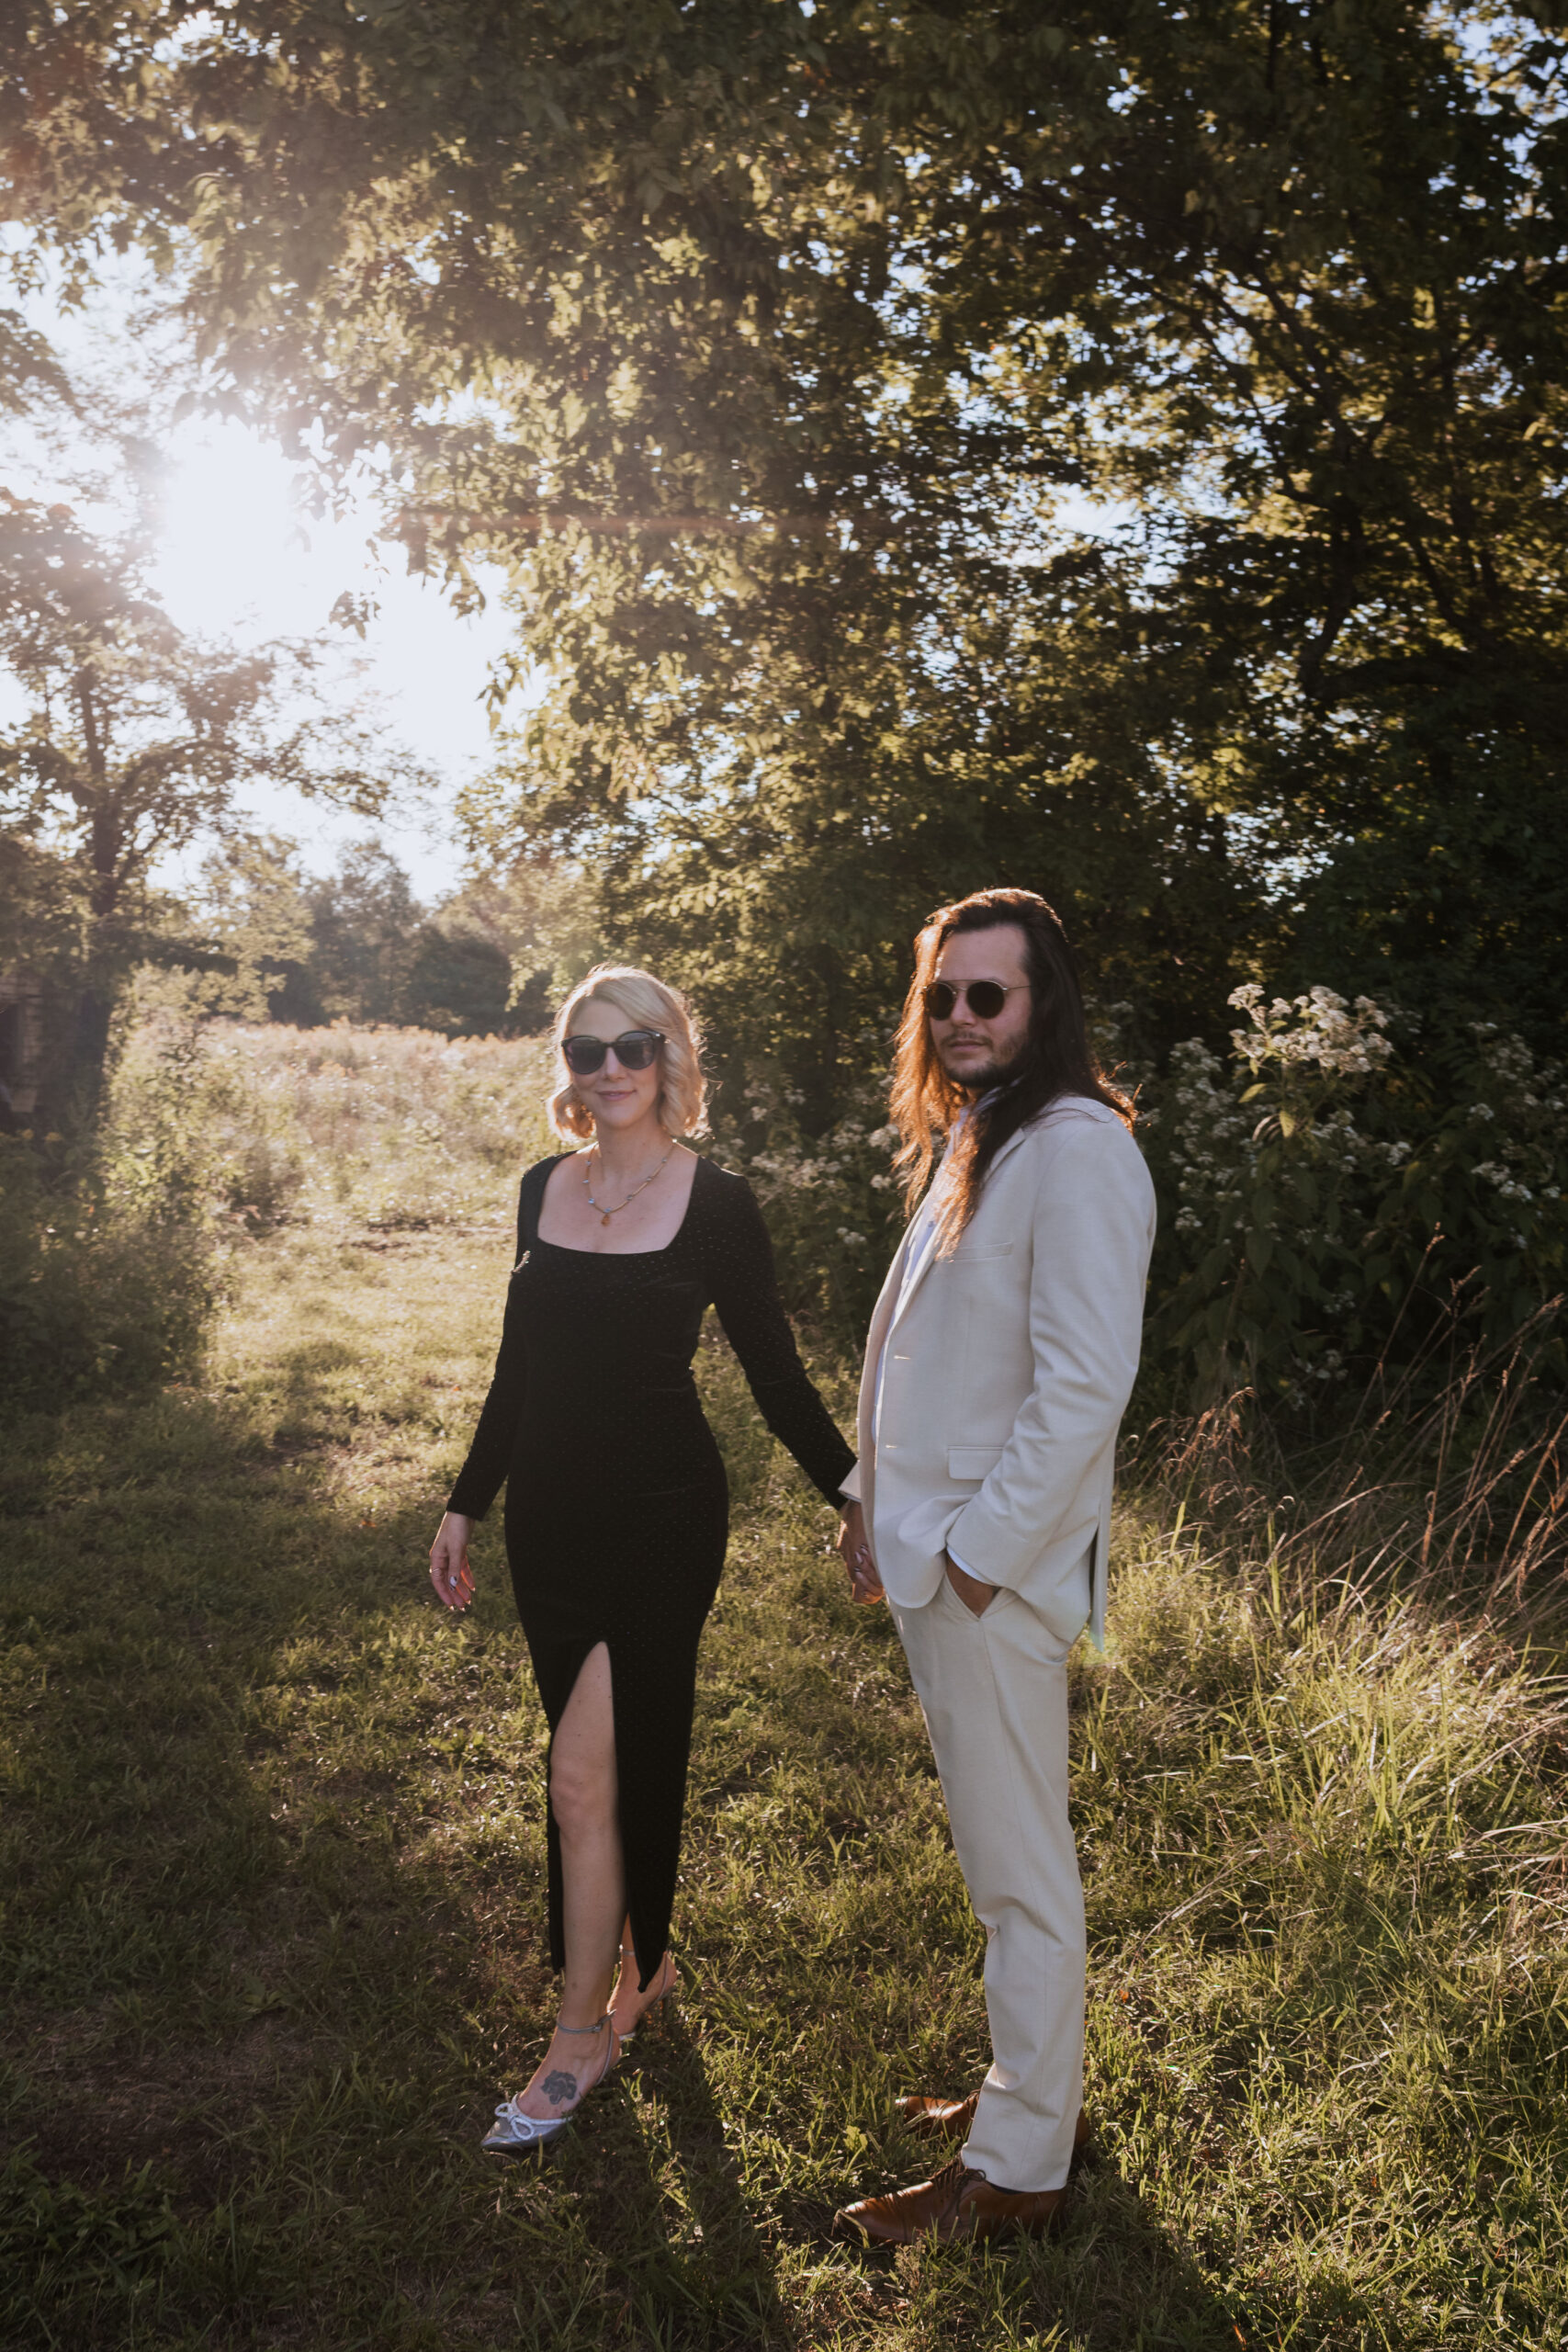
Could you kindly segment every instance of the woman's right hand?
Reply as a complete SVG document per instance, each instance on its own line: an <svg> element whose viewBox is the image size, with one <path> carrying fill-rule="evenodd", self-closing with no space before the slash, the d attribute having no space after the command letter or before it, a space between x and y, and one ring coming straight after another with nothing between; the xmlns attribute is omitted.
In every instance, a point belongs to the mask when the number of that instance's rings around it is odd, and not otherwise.
<svg viewBox="0 0 1568 2352"><path fill-rule="evenodd" d="M430 1577L437 1597L450 1609L465 1610L474 1594L474 1581L468 1559L468 1545L473 1521L461 1513L445 1513L430 1553Z"/></svg>

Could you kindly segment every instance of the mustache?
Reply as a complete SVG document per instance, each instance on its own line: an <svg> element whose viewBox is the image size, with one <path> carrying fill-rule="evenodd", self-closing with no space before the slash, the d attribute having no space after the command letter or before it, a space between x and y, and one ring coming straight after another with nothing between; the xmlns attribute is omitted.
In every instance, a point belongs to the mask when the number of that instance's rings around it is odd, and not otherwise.
<svg viewBox="0 0 1568 2352"><path fill-rule="evenodd" d="M992 1057L977 1067L968 1069L955 1081L966 1089L995 1096L1008 1093L1028 1078L1034 1057L1026 1044L1005 1065ZM945 1049L949 1051L955 1041L950 1039Z"/></svg>

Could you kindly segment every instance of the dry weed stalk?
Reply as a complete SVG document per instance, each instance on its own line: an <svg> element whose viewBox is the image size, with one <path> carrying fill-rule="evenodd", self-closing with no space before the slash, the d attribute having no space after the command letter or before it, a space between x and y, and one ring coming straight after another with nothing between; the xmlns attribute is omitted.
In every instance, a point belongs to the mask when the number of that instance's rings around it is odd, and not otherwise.
<svg viewBox="0 0 1568 2352"><path fill-rule="evenodd" d="M1145 1441L1156 1483L1177 1501L1179 1523L1241 1566L1261 1562L1302 1594L1335 1583L1348 1592L1394 1585L1410 1599L1462 1593L1490 1616L1546 1603L1568 1564L1568 1397L1543 1368L1559 1336L1563 1299L1548 1301L1503 1348L1466 1343L1459 1313L1451 1313L1397 1375L1379 1363L1348 1426L1332 1441L1288 1456L1278 1430L1245 1385L1186 1421L1156 1425Z"/></svg>

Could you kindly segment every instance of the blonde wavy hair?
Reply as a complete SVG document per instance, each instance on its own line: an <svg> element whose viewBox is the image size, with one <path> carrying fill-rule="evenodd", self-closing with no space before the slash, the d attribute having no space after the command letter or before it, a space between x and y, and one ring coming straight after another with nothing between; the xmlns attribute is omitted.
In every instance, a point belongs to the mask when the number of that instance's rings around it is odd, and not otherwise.
<svg viewBox="0 0 1568 2352"><path fill-rule="evenodd" d="M671 1137L700 1133L705 1125L706 1083L701 1066L701 1033L685 997L642 968L605 964L595 967L568 995L554 1023L553 1042L558 1056L577 1008L592 998L626 1015L629 1027L658 1030L664 1038L659 1059L660 1084L657 1108L660 1124ZM595 1133L592 1114L578 1095L562 1055L563 1082L548 1099L546 1114L554 1135L566 1144L587 1142Z"/></svg>

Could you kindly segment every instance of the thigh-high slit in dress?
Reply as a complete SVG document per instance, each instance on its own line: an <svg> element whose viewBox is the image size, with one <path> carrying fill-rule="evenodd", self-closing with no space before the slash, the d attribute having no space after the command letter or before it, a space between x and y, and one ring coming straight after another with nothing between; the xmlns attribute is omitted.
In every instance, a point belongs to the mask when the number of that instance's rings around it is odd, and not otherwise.
<svg viewBox="0 0 1568 2352"><path fill-rule="evenodd" d="M832 1504L854 1459L805 1371L780 1299L762 1215L745 1180L698 1160L684 1221L663 1250L600 1255L540 1241L536 1227L554 1157L529 1170L520 1190L517 1248L494 1379L447 1510L481 1520L506 1481L505 1538L517 1607L552 1737L589 1652L604 1641L610 1655L620 1815L631 1928L641 1985L649 1984L666 1947L677 1872L700 1635L720 1579L728 1539L728 1487L717 1447L701 1408L692 1368L705 1308L713 1304L767 1424ZM553 1814L547 1820L550 1945L554 1967L564 1966L560 1852Z"/></svg>

